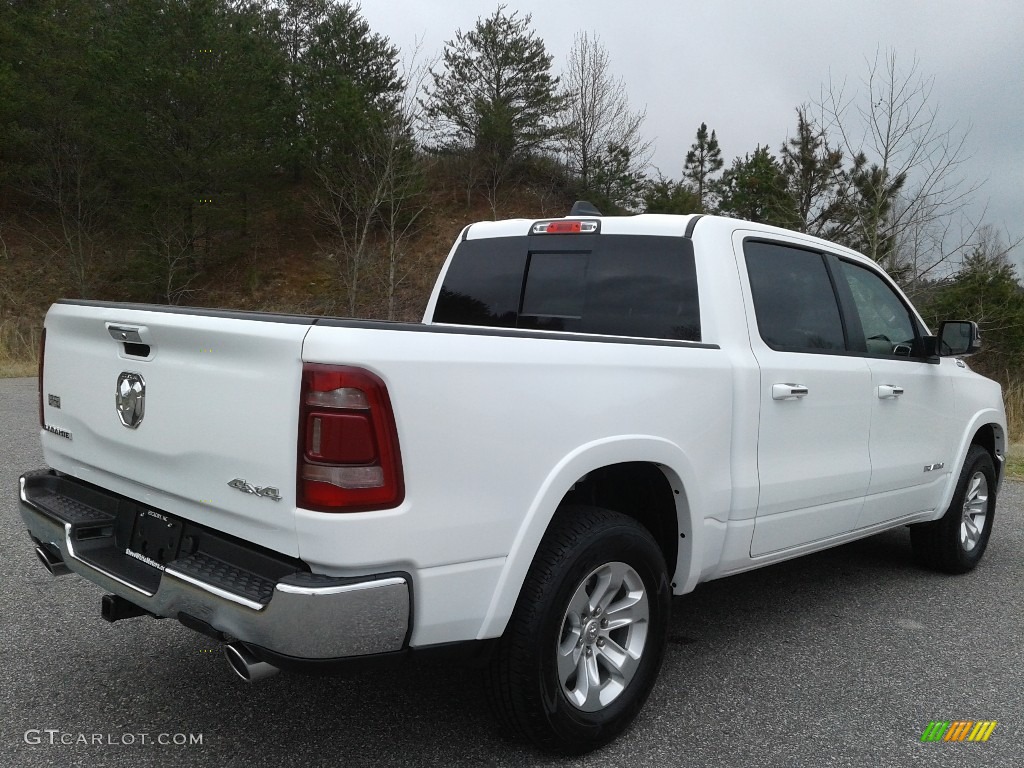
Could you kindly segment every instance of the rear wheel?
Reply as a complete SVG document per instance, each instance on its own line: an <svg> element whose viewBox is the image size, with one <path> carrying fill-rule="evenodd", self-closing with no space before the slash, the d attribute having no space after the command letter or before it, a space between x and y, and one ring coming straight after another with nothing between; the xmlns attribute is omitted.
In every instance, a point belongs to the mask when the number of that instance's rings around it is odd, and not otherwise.
<svg viewBox="0 0 1024 768"><path fill-rule="evenodd" d="M589 507L562 508L538 549L515 610L489 670L491 697L500 720L514 733L547 750L575 755L602 746L624 730L638 713L653 686L664 652L671 600L667 571L661 551L648 530L632 519L612 511Z"/></svg>
<svg viewBox="0 0 1024 768"><path fill-rule="evenodd" d="M951 503L945 515L937 521L909 526L915 556L922 565L950 573L964 573L973 569L980 561L987 546L993 523L996 499L996 477L991 454L976 444L969 451Z"/></svg>

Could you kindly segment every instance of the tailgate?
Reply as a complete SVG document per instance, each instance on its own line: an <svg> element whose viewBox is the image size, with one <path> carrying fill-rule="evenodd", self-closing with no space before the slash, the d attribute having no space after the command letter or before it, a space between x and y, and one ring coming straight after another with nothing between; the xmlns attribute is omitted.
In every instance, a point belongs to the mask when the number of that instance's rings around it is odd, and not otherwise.
<svg viewBox="0 0 1024 768"><path fill-rule="evenodd" d="M292 556L298 555L294 526L297 437L302 341L314 318L155 307L138 308L97 302L59 302L47 313L42 400L46 427L41 436L46 462L56 469L159 509Z"/></svg>

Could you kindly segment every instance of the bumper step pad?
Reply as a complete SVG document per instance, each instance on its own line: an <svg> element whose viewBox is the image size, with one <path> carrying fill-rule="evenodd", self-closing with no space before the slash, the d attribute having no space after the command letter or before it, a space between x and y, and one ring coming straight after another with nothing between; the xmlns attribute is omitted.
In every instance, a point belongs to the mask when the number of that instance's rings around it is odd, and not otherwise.
<svg viewBox="0 0 1024 768"><path fill-rule="evenodd" d="M205 553L198 552L176 560L166 566L174 571L264 605L268 604L273 594L275 583L271 580L225 562Z"/></svg>
<svg viewBox="0 0 1024 768"><path fill-rule="evenodd" d="M23 479L22 499L64 529L68 547L77 558L146 595L154 595L159 588L165 569L257 610L269 604L277 581L282 578L305 570L300 562L269 552L259 552L220 533L88 485L78 480L49 472L29 473Z"/></svg>

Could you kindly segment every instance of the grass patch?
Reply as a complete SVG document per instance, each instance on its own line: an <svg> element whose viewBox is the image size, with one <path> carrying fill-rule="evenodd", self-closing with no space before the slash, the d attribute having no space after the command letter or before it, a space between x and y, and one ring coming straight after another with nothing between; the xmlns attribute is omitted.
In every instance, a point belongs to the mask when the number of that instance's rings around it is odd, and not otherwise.
<svg viewBox="0 0 1024 768"><path fill-rule="evenodd" d="M25 362L19 361L0 360L0 378L36 377L38 370L37 363L29 361Z"/></svg>
<svg viewBox="0 0 1024 768"><path fill-rule="evenodd" d="M41 330L23 317L11 317L0 323L0 378L7 378L37 376L37 363Z"/></svg>
<svg viewBox="0 0 1024 768"><path fill-rule="evenodd" d="M1004 386L1003 394L1006 412L1010 443L1006 459L1006 477L1015 480L1024 480L1024 380L1017 378L1011 382L1008 386Z"/></svg>
<svg viewBox="0 0 1024 768"><path fill-rule="evenodd" d="M1017 441L1019 449L1024 445L1024 381L1019 378L1003 388L1003 394L1006 411L1007 421L1011 441Z"/></svg>
<svg viewBox="0 0 1024 768"><path fill-rule="evenodd" d="M1014 480L1024 480L1024 443L1017 443L1010 446L1007 456L1006 465L1006 478Z"/></svg>

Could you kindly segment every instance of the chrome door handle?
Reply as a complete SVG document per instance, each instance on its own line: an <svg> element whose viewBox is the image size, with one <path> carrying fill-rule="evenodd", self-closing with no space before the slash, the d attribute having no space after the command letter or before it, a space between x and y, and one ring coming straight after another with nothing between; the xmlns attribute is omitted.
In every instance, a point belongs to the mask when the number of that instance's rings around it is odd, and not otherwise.
<svg viewBox="0 0 1024 768"><path fill-rule="evenodd" d="M894 385L879 385L877 388L877 396L881 399L894 399L899 397L904 394L904 390L902 387Z"/></svg>
<svg viewBox="0 0 1024 768"><path fill-rule="evenodd" d="M772 386L772 398L775 400L799 399L805 397L809 394L809 388L803 385L788 383L779 383Z"/></svg>

